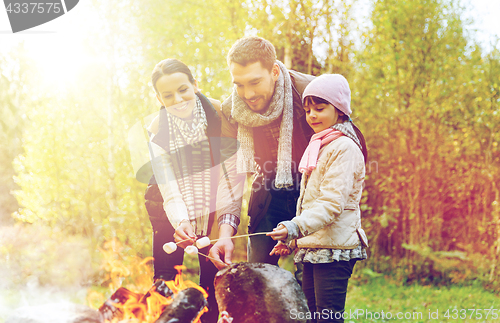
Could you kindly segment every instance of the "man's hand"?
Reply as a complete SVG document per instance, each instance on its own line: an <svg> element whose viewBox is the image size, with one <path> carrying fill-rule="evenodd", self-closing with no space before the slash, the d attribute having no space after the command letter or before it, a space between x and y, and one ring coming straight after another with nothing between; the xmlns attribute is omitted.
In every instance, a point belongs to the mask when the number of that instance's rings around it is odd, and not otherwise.
<svg viewBox="0 0 500 323"><path fill-rule="evenodd" d="M271 237L274 240L285 240L288 236L288 231L286 227L284 225L280 224L275 228L272 230L274 231L266 234L266 235Z"/></svg>
<svg viewBox="0 0 500 323"><path fill-rule="evenodd" d="M291 250L288 246L284 244L280 241L277 243L272 250L269 255L272 256L272 255L287 256L291 254Z"/></svg>
<svg viewBox="0 0 500 323"><path fill-rule="evenodd" d="M227 224L222 224L219 230L219 240L213 246L210 250L209 255L212 258L217 259L217 261L211 259L214 264L219 270L225 267L231 263L232 254L234 250L234 245L233 241L229 238L233 235L234 231L233 227Z"/></svg>
<svg viewBox="0 0 500 323"><path fill-rule="evenodd" d="M175 241L176 243L180 241L184 241L183 242L177 244L182 248L186 248L188 246L193 245L196 241L196 235L194 234L194 230L192 226L189 222L190 221L183 221L175 231L174 236Z"/></svg>
<svg viewBox="0 0 500 323"><path fill-rule="evenodd" d="M210 250L209 256L218 260L216 261L211 259L217 269L221 269L231 264L231 259L234 248L234 245L231 239L224 239L216 242Z"/></svg>

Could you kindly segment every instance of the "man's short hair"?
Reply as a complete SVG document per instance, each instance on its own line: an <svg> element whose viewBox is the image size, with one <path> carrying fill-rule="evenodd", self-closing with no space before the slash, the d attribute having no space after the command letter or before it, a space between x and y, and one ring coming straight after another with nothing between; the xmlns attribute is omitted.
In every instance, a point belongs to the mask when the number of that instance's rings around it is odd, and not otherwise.
<svg viewBox="0 0 500 323"><path fill-rule="evenodd" d="M228 53L227 60L228 65L234 62L243 66L259 61L263 67L271 71L276 61L276 52L274 46L268 41L260 37L244 37L235 42Z"/></svg>

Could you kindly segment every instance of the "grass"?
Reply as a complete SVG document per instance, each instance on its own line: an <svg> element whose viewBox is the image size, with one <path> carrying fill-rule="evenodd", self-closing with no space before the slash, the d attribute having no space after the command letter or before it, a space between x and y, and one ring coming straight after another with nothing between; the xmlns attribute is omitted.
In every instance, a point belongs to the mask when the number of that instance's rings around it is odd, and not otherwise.
<svg viewBox="0 0 500 323"><path fill-rule="evenodd" d="M500 296L485 290L479 286L449 286L443 287L416 285L404 286L394 281L389 277L383 277L366 279L353 277L350 281L347 296L346 311L354 314L345 322L388 322L394 320L406 322L500 322ZM392 320L382 318L382 311L392 316ZM497 309L498 317L494 320L493 313L487 309ZM402 319L395 319L399 312ZM483 310L477 313L475 309ZM357 319L354 313L358 314Z"/></svg>
<svg viewBox="0 0 500 323"><path fill-rule="evenodd" d="M370 278L362 273L362 269L355 272L349 283L346 306L347 314L351 313L344 322L388 322L392 321L409 322L500 322L500 295L485 290L481 285L460 286L458 285L446 286L418 285L419 284L404 285L396 281L390 276ZM281 258L279 266L294 273L293 257ZM494 320L493 313L490 309L497 309L498 318ZM386 319L389 312L393 319ZM191 276L192 280L196 282L196 277ZM476 309L483 310L477 314ZM397 319L398 314L402 319Z"/></svg>

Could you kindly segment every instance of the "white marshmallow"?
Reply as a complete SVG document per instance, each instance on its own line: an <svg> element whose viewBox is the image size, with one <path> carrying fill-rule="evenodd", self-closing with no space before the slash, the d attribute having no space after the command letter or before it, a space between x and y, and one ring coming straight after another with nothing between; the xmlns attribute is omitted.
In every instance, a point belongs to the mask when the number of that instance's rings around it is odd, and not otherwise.
<svg viewBox="0 0 500 323"><path fill-rule="evenodd" d="M192 246L188 246L185 248L185 252L190 255L196 255L198 252L198 248L195 246L194 246L190 245Z"/></svg>
<svg viewBox="0 0 500 323"><path fill-rule="evenodd" d="M163 245L163 250L168 254L170 254L176 251L177 247L177 244L174 242L168 242Z"/></svg>
<svg viewBox="0 0 500 323"><path fill-rule="evenodd" d="M202 249L210 245L210 241L209 237L205 237L207 236L201 238L196 241L196 246L199 248L197 249Z"/></svg>

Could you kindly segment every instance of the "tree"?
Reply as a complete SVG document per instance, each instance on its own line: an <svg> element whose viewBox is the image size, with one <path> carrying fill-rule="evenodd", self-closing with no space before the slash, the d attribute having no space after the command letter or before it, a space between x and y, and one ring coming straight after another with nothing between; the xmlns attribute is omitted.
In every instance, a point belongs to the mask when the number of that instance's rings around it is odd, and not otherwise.
<svg viewBox="0 0 500 323"><path fill-rule="evenodd" d="M19 206L11 192L17 188L13 180L14 170L12 163L16 156L22 152L22 144L23 126L27 118L26 111L34 98L29 97L30 85L36 84L37 71L32 68L33 65L27 57L26 51L22 42L6 54L0 55L0 105L2 108L0 112L0 138L3 144L0 148L0 163L2 166L0 172L0 223L12 223L12 219L11 214L17 210Z"/></svg>
<svg viewBox="0 0 500 323"><path fill-rule="evenodd" d="M498 166L487 165L483 154L486 142L497 142L498 137L491 138L491 130L498 129L498 118L493 114L498 105L494 83L483 76L486 65L480 48L464 32L465 22L460 19L462 10L455 1L437 1L433 0L403 1L382 0L375 1L372 16L373 28L364 35L365 46L358 55L353 104L359 111L359 121L366 130L371 157L368 165L367 198L368 231L373 233L372 239L377 261L386 256L391 259L390 266L404 264L412 278L422 275L433 276L435 261L427 267L418 262L428 256L421 250L479 252L487 255L489 246L493 245L496 234L490 229L492 204L495 200L493 183L500 177ZM490 145L491 156L498 156L498 150ZM491 116L486 123L481 121L481 115ZM485 238L478 242L473 238L480 235ZM481 103L487 96L490 104ZM382 262L374 265L381 270ZM485 167L490 170L486 176Z"/></svg>

